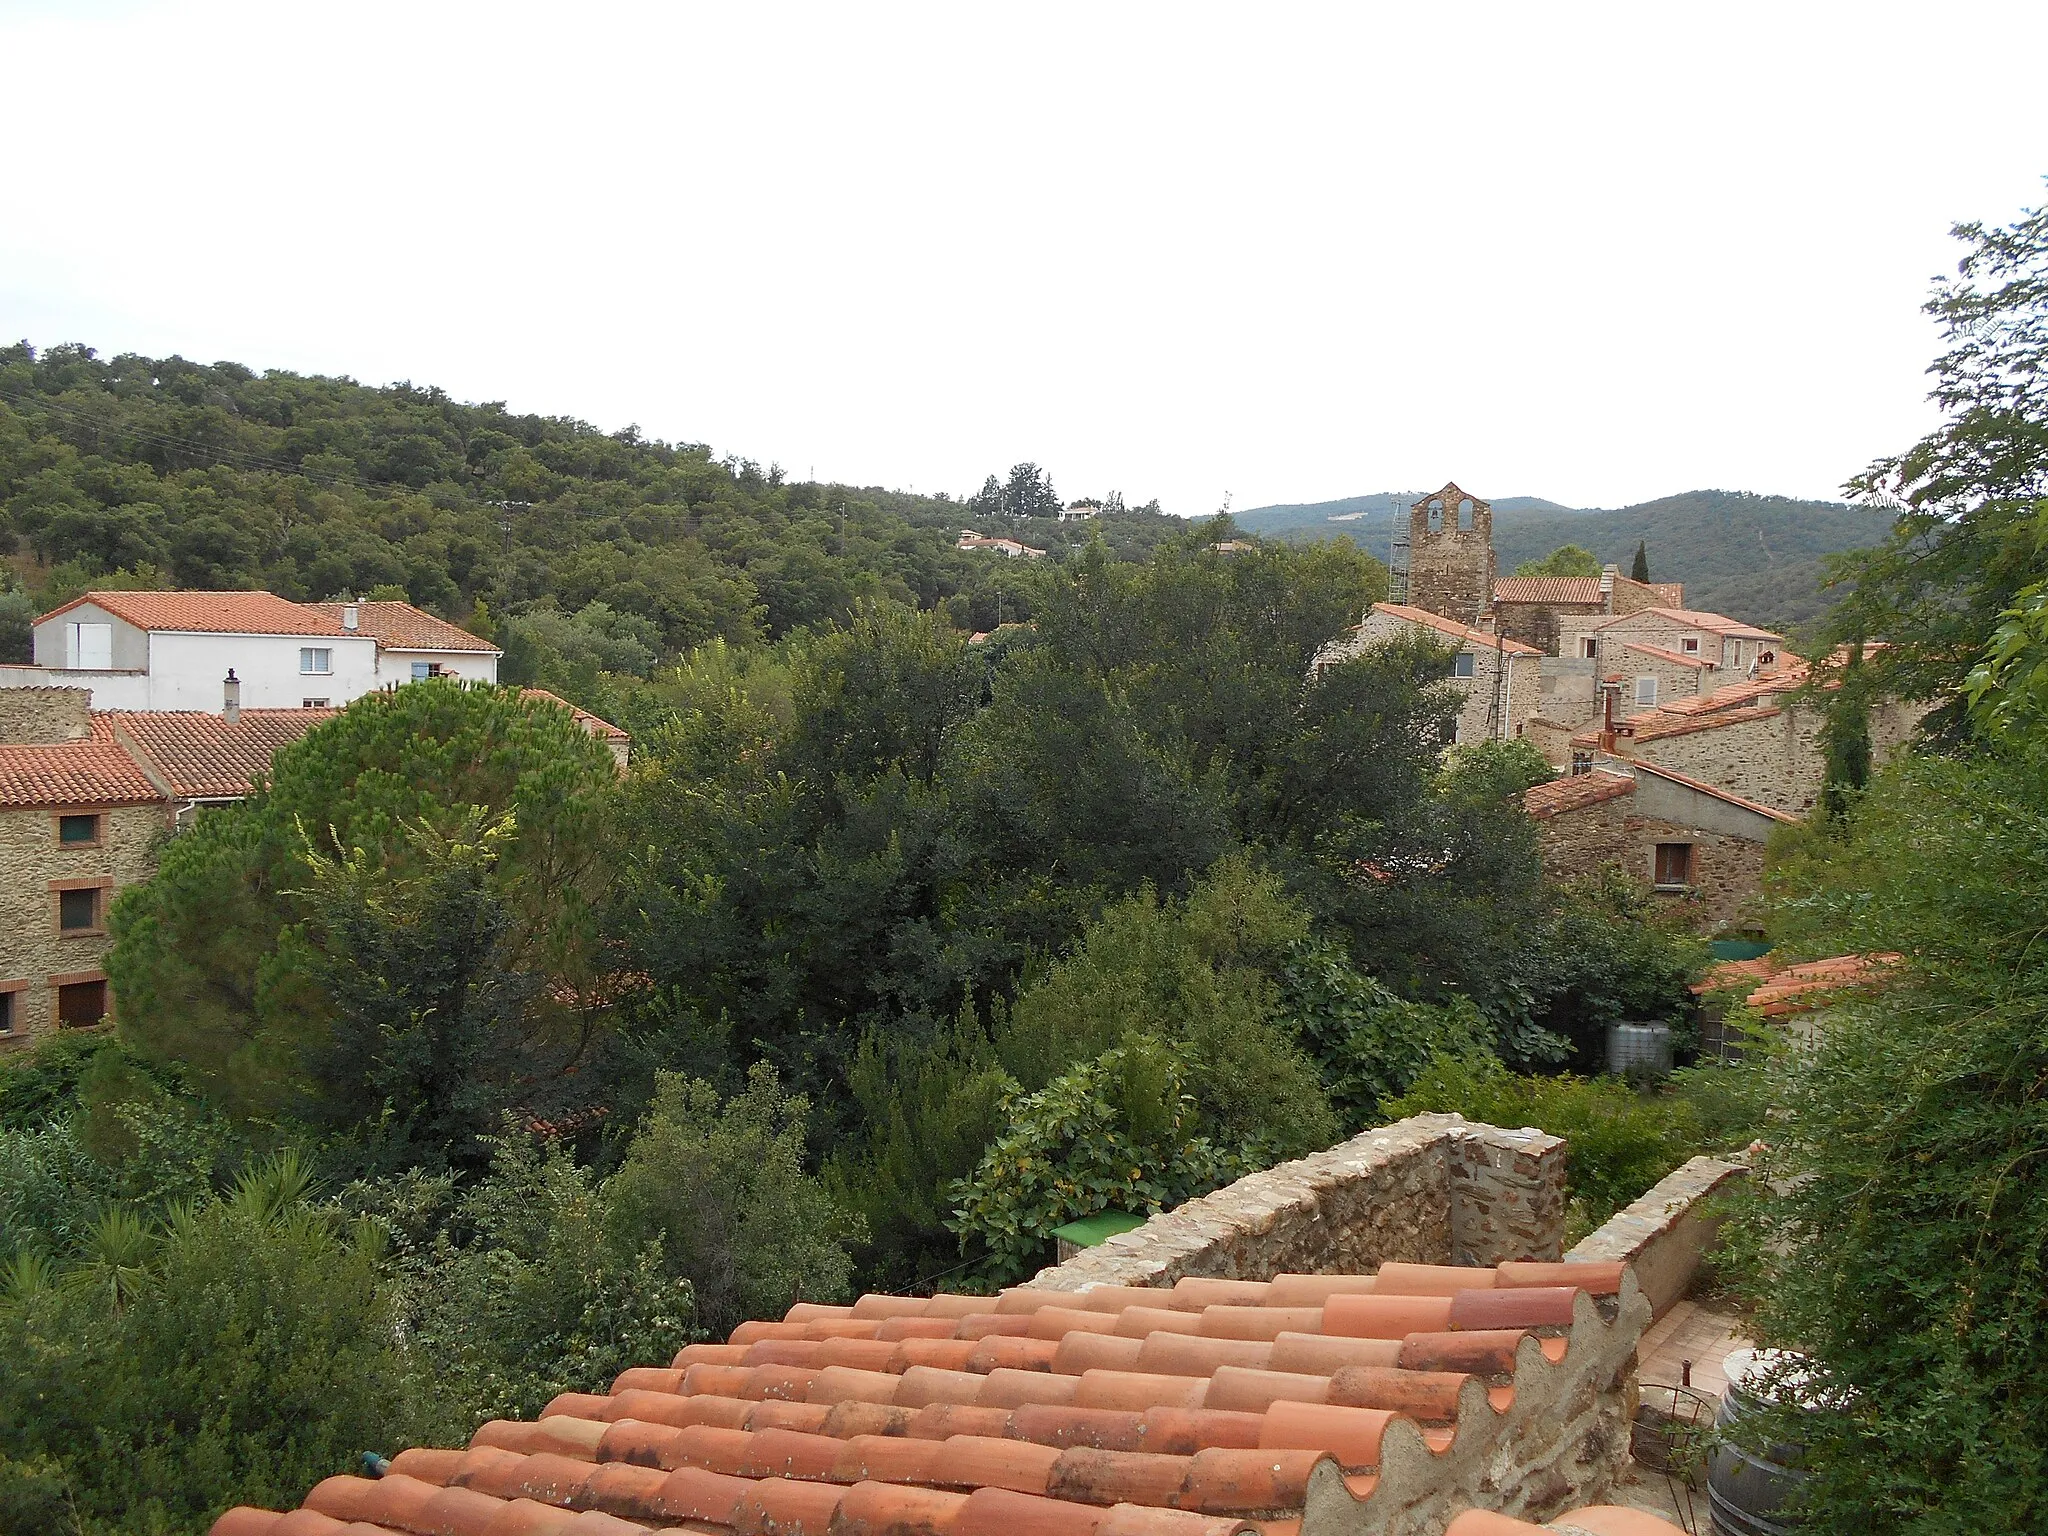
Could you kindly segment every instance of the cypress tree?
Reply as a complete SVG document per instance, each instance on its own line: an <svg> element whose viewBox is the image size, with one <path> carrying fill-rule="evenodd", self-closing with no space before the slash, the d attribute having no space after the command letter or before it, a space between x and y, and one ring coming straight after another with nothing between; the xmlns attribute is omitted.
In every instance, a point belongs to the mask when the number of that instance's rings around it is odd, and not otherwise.
<svg viewBox="0 0 2048 1536"><path fill-rule="evenodd" d="M1649 581L1649 568L1647 558L1646 541L1640 540L1631 571L1631 579L1636 582L1645 583Z"/></svg>

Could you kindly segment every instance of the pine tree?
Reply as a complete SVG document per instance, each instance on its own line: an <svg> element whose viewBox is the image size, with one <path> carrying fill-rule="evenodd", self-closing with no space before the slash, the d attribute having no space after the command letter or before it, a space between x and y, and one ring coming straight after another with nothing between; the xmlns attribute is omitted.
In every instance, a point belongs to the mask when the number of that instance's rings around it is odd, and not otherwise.
<svg viewBox="0 0 2048 1536"><path fill-rule="evenodd" d="M1646 546L1646 541L1639 540L1638 550L1636 552L1631 572L1631 580L1640 583L1646 583L1650 580Z"/></svg>

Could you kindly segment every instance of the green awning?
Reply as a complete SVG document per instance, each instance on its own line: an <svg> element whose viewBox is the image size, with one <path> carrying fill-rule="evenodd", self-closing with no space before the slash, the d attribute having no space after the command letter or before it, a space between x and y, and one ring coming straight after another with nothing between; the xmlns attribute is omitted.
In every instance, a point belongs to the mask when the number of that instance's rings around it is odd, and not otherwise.
<svg viewBox="0 0 2048 1536"><path fill-rule="evenodd" d="M1133 1229L1145 1223L1147 1217L1116 1211L1104 1211L1074 1221L1053 1229L1053 1237L1080 1247L1092 1247L1100 1244L1113 1235Z"/></svg>

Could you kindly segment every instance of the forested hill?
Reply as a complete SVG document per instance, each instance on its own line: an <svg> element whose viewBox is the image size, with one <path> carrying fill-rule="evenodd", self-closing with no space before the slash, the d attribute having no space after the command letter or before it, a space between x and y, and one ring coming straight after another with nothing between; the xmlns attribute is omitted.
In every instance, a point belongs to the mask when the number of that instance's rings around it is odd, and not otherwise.
<svg viewBox="0 0 2048 1536"><path fill-rule="evenodd" d="M1022 562L954 548L961 527L1011 534L1057 553L1099 530L1119 556L1136 557L1187 524L1148 508L1067 525L1045 516L1003 516L1006 503L1043 514L1059 502L1033 465L966 501L839 485L788 482L780 470L559 417L510 414L502 404L461 404L438 390L125 355L102 361L87 347L0 347L0 634L0 650L20 652L26 616L93 586L263 587L302 601L343 594L398 596L496 637L506 647L508 676L566 686L597 671L639 672L715 635L737 640L844 616L865 593L941 608L962 628L989 629L1029 603Z"/></svg>
<svg viewBox="0 0 2048 1536"><path fill-rule="evenodd" d="M1798 626L1820 615L1833 600L1820 586L1823 554L1877 544L1891 526L1889 514L1843 504L1703 489L1618 509L1569 509L1533 496L1495 499L1495 547L1502 574L1565 544L1577 544L1627 570L1639 542L1646 544L1653 579L1685 582L1688 604L1780 628ZM1387 492L1329 502L1254 508L1237 515L1247 529L1296 541L1345 534L1384 559L1395 522L1420 493Z"/></svg>

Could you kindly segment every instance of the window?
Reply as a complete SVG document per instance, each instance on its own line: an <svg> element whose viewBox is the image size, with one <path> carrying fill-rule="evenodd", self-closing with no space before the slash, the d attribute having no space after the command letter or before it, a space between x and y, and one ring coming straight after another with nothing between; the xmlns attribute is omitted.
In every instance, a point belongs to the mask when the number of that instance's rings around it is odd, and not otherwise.
<svg viewBox="0 0 2048 1536"><path fill-rule="evenodd" d="M17 1025L16 1000L17 990L0 991L0 1035L9 1035L15 1032Z"/></svg>
<svg viewBox="0 0 2048 1536"><path fill-rule="evenodd" d="M1457 508L1458 526L1461 531L1471 531L1473 527L1474 507L1472 499L1468 497L1460 500Z"/></svg>
<svg viewBox="0 0 2048 1536"><path fill-rule="evenodd" d="M1427 531L1433 534L1442 532L1444 524L1444 507L1441 499L1432 499L1427 506Z"/></svg>
<svg viewBox="0 0 2048 1536"><path fill-rule="evenodd" d="M1637 677L1635 684L1635 701L1640 706L1654 706L1657 701L1657 679L1654 675Z"/></svg>
<svg viewBox="0 0 2048 1536"><path fill-rule="evenodd" d="M107 1015L106 997L107 985L104 978L63 984L57 987L57 1012L60 1025L66 1027L87 1027L101 1023Z"/></svg>
<svg viewBox="0 0 2048 1536"><path fill-rule="evenodd" d="M1698 655L1700 648L1700 640L1695 637L1686 637L1681 640L1681 653L1688 655Z"/></svg>
<svg viewBox="0 0 2048 1536"><path fill-rule="evenodd" d="M1686 843L1659 843L1655 847L1654 884L1660 889L1681 889L1692 885L1694 845Z"/></svg>
<svg viewBox="0 0 2048 1536"><path fill-rule="evenodd" d="M98 931L100 924L101 888L94 886L61 889L58 893L58 917L60 934L90 933Z"/></svg>
<svg viewBox="0 0 2048 1536"><path fill-rule="evenodd" d="M300 670L302 674L327 674L332 672L330 648L304 647L300 649Z"/></svg>
<svg viewBox="0 0 2048 1536"><path fill-rule="evenodd" d="M1580 638L1580 659L1597 659L1597 638L1590 636Z"/></svg>
<svg viewBox="0 0 2048 1536"><path fill-rule="evenodd" d="M302 698L302 707L310 709L315 708L330 708L330 702L328 698L322 697L320 698Z"/></svg>
<svg viewBox="0 0 2048 1536"><path fill-rule="evenodd" d="M1461 652L1454 659L1453 677L1470 678L1475 675L1475 656L1469 652Z"/></svg>
<svg viewBox="0 0 2048 1536"><path fill-rule="evenodd" d="M1570 776L1584 776L1592 773L1592 753L1581 750L1574 750L1571 759Z"/></svg>
<svg viewBox="0 0 2048 1536"><path fill-rule="evenodd" d="M111 670L113 665L112 654L112 626L104 623L69 623L66 627L67 664L70 668L88 670Z"/></svg>
<svg viewBox="0 0 2048 1536"><path fill-rule="evenodd" d="M410 664L411 679L415 682L443 676L441 663L416 661Z"/></svg>
<svg viewBox="0 0 2048 1536"><path fill-rule="evenodd" d="M97 846L101 840L101 817L97 814L82 813L61 815L57 818L59 844L68 847L84 847Z"/></svg>

